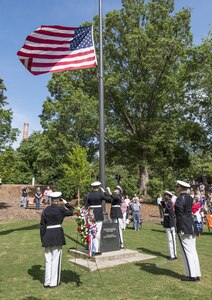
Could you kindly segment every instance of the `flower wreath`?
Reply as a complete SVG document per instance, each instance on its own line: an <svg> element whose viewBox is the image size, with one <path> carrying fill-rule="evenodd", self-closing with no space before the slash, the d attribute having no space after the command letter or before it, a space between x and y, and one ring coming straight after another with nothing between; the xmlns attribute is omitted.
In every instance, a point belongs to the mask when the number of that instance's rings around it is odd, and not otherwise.
<svg viewBox="0 0 212 300"><path fill-rule="evenodd" d="M78 207L75 211L76 217L77 215L76 219L77 225L78 225L77 230L81 239L81 241L86 248L88 248L88 256L90 257L94 255L94 240L96 233L96 221L94 217L93 210L89 209L91 208L85 209L83 209Z"/></svg>

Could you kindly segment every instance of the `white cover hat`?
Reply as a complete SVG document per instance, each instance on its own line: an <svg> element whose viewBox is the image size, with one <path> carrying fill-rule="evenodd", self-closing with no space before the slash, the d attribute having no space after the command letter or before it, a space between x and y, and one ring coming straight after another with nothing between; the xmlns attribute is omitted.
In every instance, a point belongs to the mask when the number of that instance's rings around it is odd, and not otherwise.
<svg viewBox="0 0 212 300"><path fill-rule="evenodd" d="M101 182L97 181L92 183L91 184L92 187L97 187L101 185Z"/></svg>
<svg viewBox="0 0 212 300"><path fill-rule="evenodd" d="M115 190L119 190L122 194L122 189L118 184L115 188Z"/></svg>
<svg viewBox="0 0 212 300"><path fill-rule="evenodd" d="M173 195L170 191L166 191L165 190L164 195L166 194L170 196L174 196Z"/></svg>
<svg viewBox="0 0 212 300"><path fill-rule="evenodd" d="M62 194L61 192L52 192L52 194L51 192L49 196L52 198L60 198Z"/></svg>
<svg viewBox="0 0 212 300"><path fill-rule="evenodd" d="M190 184L180 180L177 180L177 183L181 186L186 188L190 188Z"/></svg>

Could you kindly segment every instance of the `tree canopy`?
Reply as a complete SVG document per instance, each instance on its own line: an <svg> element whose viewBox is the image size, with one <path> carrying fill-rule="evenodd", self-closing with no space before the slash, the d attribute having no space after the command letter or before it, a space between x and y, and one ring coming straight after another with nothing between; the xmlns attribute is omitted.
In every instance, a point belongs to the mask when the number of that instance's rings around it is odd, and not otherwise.
<svg viewBox="0 0 212 300"><path fill-rule="evenodd" d="M122 184L127 193L133 184L135 191L138 187L141 194L146 194L148 185L152 195L159 189L174 187L176 179L191 180L192 176L197 177L198 169L201 174L201 165L211 160L211 118L212 114L211 87L211 33L202 41L201 45L194 45L190 26L191 22L191 10L186 8L175 12L175 1L165 0L122 0L122 8L108 13L103 21L105 108L105 138L107 182L111 184L116 182L114 175L119 170L122 180ZM73 161L69 156L78 145L87 151L87 159L93 167L98 159L98 140L99 136L98 119L98 69L71 71L53 74L48 84L50 95L44 103L42 113L40 117L44 133L36 133L27 141L22 143L18 151L21 159L39 180L49 183L59 183L64 186L68 167L69 175L74 173ZM95 40L98 40L98 17L93 19ZM98 55L98 41L95 47ZM92 172L98 175L96 168Z"/></svg>
<svg viewBox="0 0 212 300"><path fill-rule="evenodd" d="M6 96L4 94L6 90L6 88L4 84L3 79L0 78L0 153L1 153L6 149L12 145L12 144L16 139L18 132L18 130L12 128L12 110L10 109L6 109L7 104L8 104Z"/></svg>

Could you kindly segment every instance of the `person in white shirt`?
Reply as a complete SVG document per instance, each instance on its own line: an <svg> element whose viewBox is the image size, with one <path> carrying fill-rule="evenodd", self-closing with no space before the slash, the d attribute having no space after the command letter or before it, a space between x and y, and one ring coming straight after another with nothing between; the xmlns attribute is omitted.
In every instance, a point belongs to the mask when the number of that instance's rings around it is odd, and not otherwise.
<svg viewBox="0 0 212 300"><path fill-rule="evenodd" d="M177 198L177 196L176 196L174 191L172 191L172 198L171 199L174 206Z"/></svg>
<svg viewBox="0 0 212 300"><path fill-rule="evenodd" d="M134 229L135 231L139 231L141 226L141 218L140 214L141 204L139 203L139 199L135 194L133 198L132 197L131 207L133 218Z"/></svg>
<svg viewBox="0 0 212 300"><path fill-rule="evenodd" d="M157 204L159 209L160 217L161 218L163 218L164 214L163 207L162 208L162 203L163 199L161 194L159 194L157 200Z"/></svg>

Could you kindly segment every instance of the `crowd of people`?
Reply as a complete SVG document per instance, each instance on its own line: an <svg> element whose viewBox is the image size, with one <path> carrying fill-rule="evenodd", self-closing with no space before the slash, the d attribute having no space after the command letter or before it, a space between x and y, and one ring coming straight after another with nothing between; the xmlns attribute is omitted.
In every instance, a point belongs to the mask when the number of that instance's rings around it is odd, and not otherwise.
<svg viewBox="0 0 212 300"><path fill-rule="evenodd" d="M201 236L204 226L207 222L206 217L207 214L212 214L212 191L207 191L206 193L205 187L201 182L199 186L192 187L187 190L187 192L191 197L193 199L192 208L192 217L194 221L195 225L195 233L197 236ZM160 193L156 201L159 209L159 214L162 219L163 219L164 215L164 198ZM171 200L174 206L177 198L175 192L171 191Z"/></svg>
<svg viewBox="0 0 212 300"><path fill-rule="evenodd" d="M181 280L188 281L199 281L201 277L200 265L196 247L196 237L201 235L205 221L205 214L212 213L212 192L205 192L204 185L199 185L196 189L192 189L190 184L178 180L178 197L174 192L166 191L158 196L157 201L160 216L162 219L161 223L166 230L169 254L167 257L168 261L177 259L176 235L177 234L182 254L186 276ZM36 189L34 196L35 197L36 209L40 209L40 202L42 198L46 205L42 212L40 224L40 234L42 246L45 248L45 275L44 288L57 287L60 283L60 278L62 247L65 243L65 239L62 227L62 223L65 217L73 215L74 209L67 201L61 198L62 194L59 192L53 192L49 185L42 194L40 187ZM101 235L102 225L104 220L105 208L102 201L109 202L111 206L110 213L110 218L112 223L116 224L117 228L120 249L124 248L123 232L132 221L134 231L140 231L142 222L141 211L141 202L135 193L131 198L123 195L122 189L118 184L111 193L110 187L105 190L101 187L101 182L98 181L91 184L92 189L86 196L84 200L84 205L85 209L92 208L96 224L96 232L94 240L94 255L101 255ZM22 189L20 206L27 207L27 187ZM64 206L61 208L60 201L64 202Z"/></svg>
<svg viewBox="0 0 212 300"><path fill-rule="evenodd" d="M36 210L39 210L42 202L43 203L46 205L50 205L51 203L51 198L50 194L52 193L52 190L50 186L47 186L43 193L42 192L40 187L38 186L35 191L33 195L36 208ZM21 198L19 206L27 209L29 192L27 187L23 187L21 191Z"/></svg>
<svg viewBox="0 0 212 300"><path fill-rule="evenodd" d="M168 259L171 260L177 259L176 236L176 232L178 237L184 264L186 276L181 280L188 281L200 281L201 275L199 260L196 248L196 236L200 236L202 234L204 223L206 223L206 215L212 213L212 191L205 191L205 186L201 184L195 188L189 185L191 184L178 180L178 196L176 196L174 192L165 191L163 197L160 193L157 199L157 203L159 210L159 214L162 219L161 223L165 229L167 234L168 249L169 253Z"/></svg>

